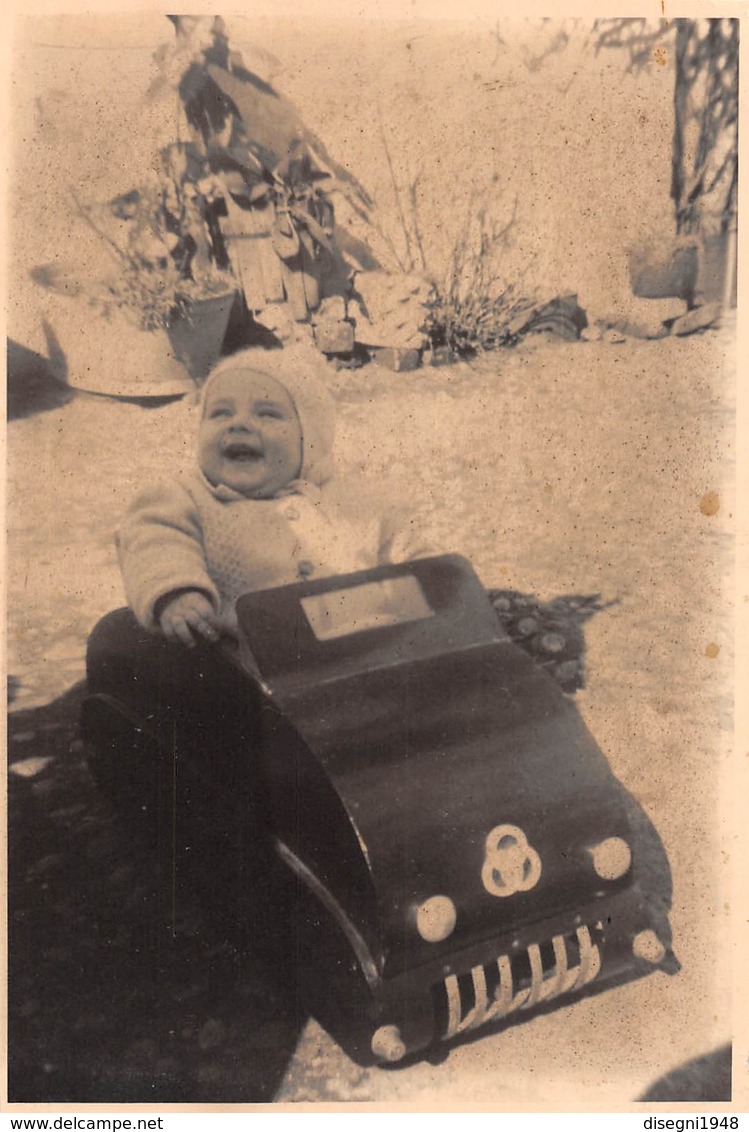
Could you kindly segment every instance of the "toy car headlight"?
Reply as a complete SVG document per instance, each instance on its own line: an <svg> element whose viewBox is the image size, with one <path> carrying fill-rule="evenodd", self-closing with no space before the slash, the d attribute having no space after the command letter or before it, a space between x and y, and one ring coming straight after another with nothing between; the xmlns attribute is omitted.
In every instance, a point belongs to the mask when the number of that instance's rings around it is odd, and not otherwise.
<svg viewBox="0 0 749 1132"><path fill-rule="evenodd" d="M630 867L632 859L631 851L626 841L620 837L611 837L589 848L595 870L599 877L606 880L617 880L626 874Z"/></svg>
<svg viewBox="0 0 749 1132"><path fill-rule="evenodd" d="M428 942L440 942L448 938L452 933L455 927L457 916L455 905L449 897L444 895L435 895L424 901L416 911L416 927L421 938Z"/></svg>
<svg viewBox="0 0 749 1132"><path fill-rule="evenodd" d="M666 948L653 930L645 930L638 933L633 940L633 953L637 958L654 965L661 964L666 956Z"/></svg>

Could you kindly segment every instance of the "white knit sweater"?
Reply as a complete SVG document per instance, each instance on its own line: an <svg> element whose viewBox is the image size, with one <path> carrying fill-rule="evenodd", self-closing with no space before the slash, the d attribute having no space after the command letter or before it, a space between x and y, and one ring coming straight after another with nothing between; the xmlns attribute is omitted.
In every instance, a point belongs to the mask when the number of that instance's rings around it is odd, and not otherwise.
<svg viewBox="0 0 749 1132"><path fill-rule="evenodd" d="M136 499L115 536L128 600L142 626L155 629L154 609L161 598L178 589L204 590L228 625L233 622L235 601L242 593L295 582L308 577L323 577L426 556L435 552L419 534L406 508L382 507L372 489L334 479L319 487L306 483L294 485L294 492L269 500L251 500L222 485L214 487L197 470L146 489Z"/></svg>

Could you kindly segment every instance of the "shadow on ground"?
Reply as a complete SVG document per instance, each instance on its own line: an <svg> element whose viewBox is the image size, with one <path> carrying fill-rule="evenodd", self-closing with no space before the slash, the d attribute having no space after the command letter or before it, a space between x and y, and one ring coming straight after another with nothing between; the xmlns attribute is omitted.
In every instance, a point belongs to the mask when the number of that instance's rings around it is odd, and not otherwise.
<svg viewBox="0 0 749 1132"><path fill-rule="evenodd" d="M12 713L9 718L9 1101L14 1102L185 1102L260 1102L273 1100L306 1018L273 961L253 953L202 906L181 905L177 924L169 924L160 907L163 891L147 849L114 819L91 779L77 736L82 684L43 708Z"/></svg>
<svg viewBox="0 0 749 1132"><path fill-rule="evenodd" d="M91 776L78 735L83 683L49 705L9 715L9 1101L20 1103L268 1102L274 1099L307 1018L294 989L295 959L272 902L255 899L260 916L233 916L202 891L199 901L189 885L169 907L170 888L149 844L108 807ZM545 605L514 591L490 591L497 615L509 634L570 694L585 686L585 622L602 608L598 596L567 595ZM640 882L666 916L671 896L670 871L662 844L640 806L625 797L631 823L646 852L648 867ZM709 1090L724 1087L691 1073L691 1085L708 1091L669 1099L712 1099ZM258 928L264 910L268 927ZM11 698L18 683L10 678ZM257 934L248 941L248 924Z"/></svg>
<svg viewBox="0 0 749 1132"><path fill-rule="evenodd" d="M729 1102L732 1097L732 1048L730 1044L699 1058L693 1059L654 1082L638 1100L644 1102L674 1103L679 1102Z"/></svg>
<svg viewBox="0 0 749 1132"><path fill-rule="evenodd" d="M74 395L74 391L54 378L48 359L11 339L7 340L7 415L9 421L30 416L36 413L53 410L65 404Z"/></svg>

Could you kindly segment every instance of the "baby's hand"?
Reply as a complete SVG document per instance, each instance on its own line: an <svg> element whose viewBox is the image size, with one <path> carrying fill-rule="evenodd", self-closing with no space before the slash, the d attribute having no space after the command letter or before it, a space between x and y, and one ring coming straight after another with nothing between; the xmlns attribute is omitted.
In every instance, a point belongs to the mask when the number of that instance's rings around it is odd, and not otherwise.
<svg viewBox="0 0 749 1132"><path fill-rule="evenodd" d="M174 641L179 641L188 647L194 647L196 643L195 632L212 643L219 639L218 625L219 619L208 597L200 591L182 592L166 605L159 617L159 623L162 631L167 638Z"/></svg>

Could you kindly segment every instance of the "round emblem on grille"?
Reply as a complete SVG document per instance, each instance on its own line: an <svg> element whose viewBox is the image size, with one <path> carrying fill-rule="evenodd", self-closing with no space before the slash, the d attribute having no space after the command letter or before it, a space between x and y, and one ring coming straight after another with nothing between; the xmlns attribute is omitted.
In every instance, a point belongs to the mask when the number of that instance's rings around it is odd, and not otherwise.
<svg viewBox="0 0 749 1132"><path fill-rule="evenodd" d="M541 875L541 860L538 853L529 843L526 835L520 827L510 824L503 824L492 829L486 839L484 861L481 874L482 882L487 892L498 897L507 897L532 889L537 883Z"/></svg>

